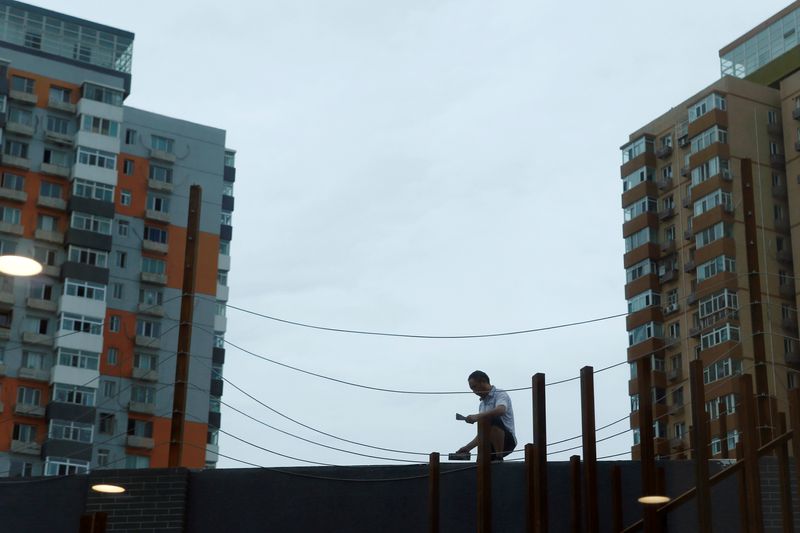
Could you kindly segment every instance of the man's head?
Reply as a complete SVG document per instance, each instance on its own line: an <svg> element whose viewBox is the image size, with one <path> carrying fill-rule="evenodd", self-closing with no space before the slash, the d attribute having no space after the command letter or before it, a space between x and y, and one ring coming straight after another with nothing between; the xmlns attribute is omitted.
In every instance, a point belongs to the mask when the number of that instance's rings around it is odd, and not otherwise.
<svg viewBox="0 0 800 533"><path fill-rule="evenodd" d="M476 370L469 375L468 382L470 389L477 395L483 399L491 390L490 380L487 374L480 370Z"/></svg>

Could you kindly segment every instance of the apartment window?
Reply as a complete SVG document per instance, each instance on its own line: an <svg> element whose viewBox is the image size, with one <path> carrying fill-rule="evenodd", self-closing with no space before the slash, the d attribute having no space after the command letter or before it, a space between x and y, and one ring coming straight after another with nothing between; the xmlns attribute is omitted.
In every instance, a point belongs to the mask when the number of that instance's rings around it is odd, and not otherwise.
<svg viewBox="0 0 800 533"><path fill-rule="evenodd" d="M213 343L214 347L219 348L225 348L225 345L224 334L215 333L214 336Z"/></svg>
<svg viewBox="0 0 800 533"><path fill-rule="evenodd" d="M57 383L53 383L53 401L65 403L70 403L80 405L91 406L95 406L95 389L87 387Z"/></svg>
<svg viewBox="0 0 800 533"><path fill-rule="evenodd" d="M50 86L49 91L49 95L48 100L52 103L70 103L71 97L71 89L61 87L57 86Z"/></svg>
<svg viewBox="0 0 800 533"><path fill-rule="evenodd" d="M123 298L123 293L124 285L121 283L112 283L112 296L114 299L118 299L118 300Z"/></svg>
<svg viewBox="0 0 800 533"><path fill-rule="evenodd" d="M622 148L622 159L624 164L644 153L653 153L653 140L643 136L627 145Z"/></svg>
<svg viewBox="0 0 800 533"><path fill-rule="evenodd" d="M234 188L233 184L228 182L224 182L222 189L222 192L223 196L233 196L234 192Z"/></svg>
<svg viewBox="0 0 800 533"><path fill-rule="evenodd" d="M689 114L688 118L689 124L714 109L726 110L726 100L724 96L714 93L712 93L689 107Z"/></svg>
<svg viewBox="0 0 800 533"><path fill-rule="evenodd" d="M647 290L634 296L628 300L628 313L633 313L654 305L660 305L661 299L660 294L655 293L651 290Z"/></svg>
<svg viewBox="0 0 800 533"><path fill-rule="evenodd" d="M96 462L98 467L103 468L108 466L110 462L110 449L101 449L97 450Z"/></svg>
<svg viewBox="0 0 800 533"><path fill-rule="evenodd" d="M716 143L727 144L727 130L715 125L714 125L691 139L691 154L695 154L704 149Z"/></svg>
<svg viewBox="0 0 800 533"><path fill-rule="evenodd" d="M705 368L703 373L704 383L705 385L732 375L740 373L742 366L741 361L731 358L727 358L720 361L718 361Z"/></svg>
<svg viewBox="0 0 800 533"><path fill-rule="evenodd" d="M221 400L222 399L211 396L209 398L209 412L216 413L221 413Z"/></svg>
<svg viewBox="0 0 800 533"><path fill-rule="evenodd" d="M158 306L163 304L163 294L162 290L148 287L140 288L139 295L139 303L142 304L152 306Z"/></svg>
<svg viewBox="0 0 800 533"><path fill-rule="evenodd" d="M62 198L62 188L60 184L52 183L53 182L42 181L40 184L40 197L55 198Z"/></svg>
<svg viewBox="0 0 800 533"><path fill-rule="evenodd" d="M108 347L106 354L106 360L108 365L113 366L117 365L118 357L118 349L113 347Z"/></svg>
<svg viewBox="0 0 800 533"><path fill-rule="evenodd" d="M50 421L48 437L52 439L67 440L88 443L92 443L93 439L93 432L94 428L92 424L83 423L72 421L54 419Z"/></svg>
<svg viewBox="0 0 800 533"><path fill-rule="evenodd" d="M230 254L230 242L228 241L220 241L219 247L219 251L220 255L227 256L231 255Z"/></svg>
<svg viewBox="0 0 800 533"><path fill-rule="evenodd" d="M727 434L727 448L729 451L735 449L739 441L739 434L737 430L733 430ZM711 441L711 447L712 455L722 454L722 440L718 437L714 437Z"/></svg>
<svg viewBox="0 0 800 533"><path fill-rule="evenodd" d="M667 425L665 421L661 420L656 420L653 424L653 432L654 438L667 438Z"/></svg>
<svg viewBox="0 0 800 533"><path fill-rule="evenodd" d="M87 473L89 469L89 462L75 459L52 457L47 457L44 468L44 476L62 476Z"/></svg>
<svg viewBox="0 0 800 533"><path fill-rule="evenodd" d="M155 404L155 389L147 386L136 385L131 387L131 401L139 403L150 404Z"/></svg>
<svg viewBox="0 0 800 533"><path fill-rule="evenodd" d="M134 168L135 164L133 160L127 159L126 158L123 162L123 173L126 175L130 176L134 174Z"/></svg>
<svg viewBox="0 0 800 533"><path fill-rule="evenodd" d="M38 370L45 370L50 367L47 354L38 352L24 351L22 359L22 367L27 369Z"/></svg>
<svg viewBox="0 0 800 533"><path fill-rule="evenodd" d="M12 434L12 439L16 441L31 443L36 442L36 426L32 425L15 423L13 427Z"/></svg>
<svg viewBox="0 0 800 533"><path fill-rule="evenodd" d="M778 122L778 112L774 110L770 110L767 112L767 116L768 124L777 124Z"/></svg>
<svg viewBox="0 0 800 533"><path fill-rule="evenodd" d="M675 205L674 198L673 194L668 196L662 199L662 206L663 210L674 209Z"/></svg>
<svg viewBox="0 0 800 533"><path fill-rule="evenodd" d="M152 421L146 421L129 418L128 423L127 434L129 435L147 438L152 438L153 432L153 425Z"/></svg>
<svg viewBox="0 0 800 533"><path fill-rule="evenodd" d="M700 343L701 350L705 350L722 343L729 341L740 341L739 328L730 324L725 324L714 329L710 332L701 336Z"/></svg>
<svg viewBox="0 0 800 533"><path fill-rule="evenodd" d="M79 178L75 178L74 182L73 193L76 196L108 202L113 202L114 196L114 188L113 186Z"/></svg>
<svg viewBox="0 0 800 533"><path fill-rule="evenodd" d="M625 238L625 253L629 252L638 247L650 242L657 243L657 235L655 231L649 227L646 227L641 230Z"/></svg>
<svg viewBox="0 0 800 533"><path fill-rule="evenodd" d="M52 300L53 292L53 285L39 279L31 279L28 294L30 298L42 300Z"/></svg>
<svg viewBox="0 0 800 533"><path fill-rule="evenodd" d="M641 167L640 169L622 178L623 184L623 193L646 181L654 181L654 169L647 167Z"/></svg>
<svg viewBox="0 0 800 533"><path fill-rule="evenodd" d="M146 273L155 274L165 274L165 262L162 260L151 258L146 257L142 257L142 272Z"/></svg>
<svg viewBox="0 0 800 533"><path fill-rule="evenodd" d="M51 249L39 247L34 247L34 257L37 261L43 265L48 266L55 266L56 262L56 258L57 252Z"/></svg>
<svg viewBox="0 0 800 533"><path fill-rule="evenodd" d="M726 310L734 310L738 309L738 296L735 292L725 289L700 300L698 305L699 313L699 318L704 318Z"/></svg>
<svg viewBox="0 0 800 533"><path fill-rule="evenodd" d="M5 311L0 311L0 328L4 328L7 329L11 327L12 317L12 310L7 310Z"/></svg>
<svg viewBox="0 0 800 533"><path fill-rule="evenodd" d="M228 272L226 271L218 271L217 276L217 280L218 284L225 286L227 286L228 282Z"/></svg>
<svg viewBox="0 0 800 533"><path fill-rule="evenodd" d="M220 216L220 223L223 225L232 225L232 213L227 211L221 211Z"/></svg>
<svg viewBox="0 0 800 533"><path fill-rule="evenodd" d="M785 250L785 245L784 238L780 236L776 236L775 239L776 252L781 252Z"/></svg>
<svg viewBox="0 0 800 533"><path fill-rule="evenodd" d="M674 425L674 434L676 439L681 439L687 434L686 430L686 426L685 422L679 422Z"/></svg>
<svg viewBox="0 0 800 533"><path fill-rule="evenodd" d="M140 336L152 338L156 338L160 336L161 332L161 323L151 320L141 319L137 319L136 328L136 332L137 336Z"/></svg>
<svg viewBox="0 0 800 533"><path fill-rule="evenodd" d="M736 410L736 405L737 403L735 394L730 394L716 398L707 402L706 403L705 409L711 420L719 418L720 410L720 404L724 402L728 414L734 413Z"/></svg>
<svg viewBox="0 0 800 533"><path fill-rule="evenodd" d="M132 192L129 190L125 189L121 189L120 194L120 204L123 206L129 206L131 205L132 197Z"/></svg>
<svg viewBox="0 0 800 533"><path fill-rule="evenodd" d="M17 140L7 139L4 146L4 153L9 156L21 158L26 159L28 158L28 151L29 145L26 143Z"/></svg>
<svg viewBox="0 0 800 533"><path fill-rule="evenodd" d="M62 135L69 135L69 121L64 118L52 115L47 115L46 122L46 130L50 132Z"/></svg>
<svg viewBox="0 0 800 533"><path fill-rule="evenodd" d="M20 224L21 216L21 210L4 206L0 206L0 221L3 222L16 225Z"/></svg>
<svg viewBox="0 0 800 533"><path fill-rule="evenodd" d="M111 235L111 229L112 219L96 215L74 211L72 214L71 225L72 228L93 232L105 235Z"/></svg>
<svg viewBox="0 0 800 533"><path fill-rule="evenodd" d="M779 174L773 173L772 176L772 185L776 187L780 186L782 184L783 180L781 175Z"/></svg>
<svg viewBox="0 0 800 533"><path fill-rule="evenodd" d="M639 410L640 408L639 395L637 394L633 394L635 395L630 395L630 403L631 409L630 407L631 412L635 412Z"/></svg>
<svg viewBox="0 0 800 533"><path fill-rule="evenodd" d="M795 388L800 387L800 374L790 370L787 374L787 389L791 390L791 389Z"/></svg>
<svg viewBox="0 0 800 533"><path fill-rule="evenodd" d="M151 147L152 149L170 153L173 153L174 145L174 140L169 138L156 135L151 135Z"/></svg>
<svg viewBox="0 0 800 533"><path fill-rule="evenodd" d="M103 392L103 396L107 398L112 398L116 396L117 387L117 383L115 381L107 380L103 380L101 384Z"/></svg>
<svg viewBox="0 0 800 533"><path fill-rule="evenodd" d="M77 262L93 266L103 267L103 268L107 267L108 254L109 253L88 248L83 248L70 245L68 249L68 261Z"/></svg>
<svg viewBox="0 0 800 533"><path fill-rule="evenodd" d="M673 241L675 240L676 232L675 226L674 225L670 225L664 229L664 242L668 242Z"/></svg>
<svg viewBox="0 0 800 533"><path fill-rule="evenodd" d="M153 370L157 368L156 356L152 354L140 353L136 353L134 356L134 368L146 370Z"/></svg>
<svg viewBox="0 0 800 533"><path fill-rule="evenodd" d="M773 204L773 213L774 219L775 221L779 221L783 220L784 216L784 211L782 206L780 205L775 204L774 206Z"/></svg>
<svg viewBox="0 0 800 533"><path fill-rule="evenodd" d="M127 252L119 251L115 251L115 266L121 268L125 268L127 260Z"/></svg>
<svg viewBox="0 0 800 533"><path fill-rule="evenodd" d="M99 422L98 427L99 433L104 434L115 434L116 430L116 419L114 414L110 413L105 413L101 412L99 415Z"/></svg>
<svg viewBox="0 0 800 533"><path fill-rule="evenodd" d="M24 332L37 333L35 334L46 335L48 332L49 319L38 317L25 317L22 327Z"/></svg>
<svg viewBox="0 0 800 533"><path fill-rule="evenodd" d="M668 333L669 337L676 338L674 339L680 338L680 322L676 321L671 323L668 326Z"/></svg>
<svg viewBox="0 0 800 533"><path fill-rule="evenodd" d="M61 330L88 333L94 335L102 335L102 319L69 313L63 313L61 316Z"/></svg>
<svg viewBox="0 0 800 533"><path fill-rule="evenodd" d="M150 467L150 458L147 456L130 455L126 455L125 460L125 468L130 469L146 469Z"/></svg>
<svg viewBox="0 0 800 533"><path fill-rule="evenodd" d="M637 263L626 269L626 283L629 283L643 276L648 275L657 271L656 263L648 259L647 259Z"/></svg>
<svg viewBox="0 0 800 533"><path fill-rule="evenodd" d="M0 185L2 188L15 190L18 191L24 191L24 177L19 175L7 172L4 172L0 181Z"/></svg>
<svg viewBox="0 0 800 533"><path fill-rule="evenodd" d="M227 307L224 301L216 301L215 304L215 312L216 316L226 316L226 307Z"/></svg>
<svg viewBox="0 0 800 533"><path fill-rule="evenodd" d="M169 198L153 194L148 193L146 207L149 210L165 213L169 211L170 202Z"/></svg>
<svg viewBox="0 0 800 533"><path fill-rule="evenodd" d="M13 75L11 79L11 90L16 91L33 94L35 89L35 80L16 75Z"/></svg>
<svg viewBox="0 0 800 533"><path fill-rule="evenodd" d="M118 135L118 130L119 124L115 121L104 118L87 115L83 115L82 124L82 130L105 136L116 138Z"/></svg>
<svg viewBox="0 0 800 533"><path fill-rule="evenodd" d="M235 151L226 150L224 154L224 166L233 167L235 166Z"/></svg>
<svg viewBox="0 0 800 533"><path fill-rule="evenodd" d="M20 404L30 406L39 406L41 399L41 390L27 387L18 387L17 392L17 403Z"/></svg>
<svg viewBox="0 0 800 533"><path fill-rule="evenodd" d="M684 399L683 388L682 386L677 388L672 391L672 405L676 406L682 406L684 403Z"/></svg>
<svg viewBox="0 0 800 533"><path fill-rule="evenodd" d="M44 231L52 232L56 232L58 229L58 219L52 216L39 214L37 217L37 229Z"/></svg>
<svg viewBox="0 0 800 533"><path fill-rule="evenodd" d="M679 289L672 289L667 292L667 299L666 303L669 305L675 305L679 303L678 290Z"/></svg>
<svg viewBox="0 0 800 533"><path fill-rule="evenodd" d="M117 233L118 235L123 237L127 237L129 233L129 222L125 220L118 220L118 229Z"/></svg>
<svg viewBox="0 0 800 533"><path fill-rule="evenodd" d="M143 238L146 240L152 241L157 243L166 244L167 242L167 231L162 229L149 226L145 226Z"/></svg>
<svg viewBox="0 0 800 533"><path fill-rule="evenodd" d="M70 296L100 301L105 301L105 296L106 286L102 284L99 284L86 281L67 278L64 282L64 294Z"/></svg>
<svg viewBox="0 0 800 533"><path fill-rule="evenodd" d="M791 278L787 272L779 268L778 275L779 286L787 286L791 284Z"/></svg>
<svg viewBox="0 0 800 533"><path fill-rule="evenodd" d="M769 145L770 151L770 155L777 155L780 153L778 144L774 142L770 142Z"/></svg>
<svg viewBox="0 0 800 533"><path fill-rule="evenodd" d="M79 146L77 149L77 161L81 164L103 168L112 170L116 169L116 160L117 154L87 147Z"/></svg>
<svg viewBox="0 0 800 533"><path fill-rule="evenodd" d="M71 164L71 158L69 152L62 150L47 148L44 150L43 163L61 167L69 167Z"/></svg>
<svg viewBox="0 0 800 533"><path fill-rule="evenodd" d="M697 281L699 282L712 277L721 272L735 272L736 268L736 264L735 259L722 255L703 263L697 267Z"/></svg>
<svg viewBox="0 0 800 533"><path fill-rule="evenodd" d="M14 107L13 106L8 108L8 122L22 125L30 127L33 127L33 114L30 110Z"/></svg>
<svg viewBox="0 0 800 533"><path fill-rule="evenodd" d="M695 236L696 248L699 249L715 241L724 237L732 237L732 226L723 222L719 222L716 224L699 232Z"/></svg>
<svg viewBox="0 0 800 533"><path fill-rule="evenodd" d="M135 144L136 140L136 137L137 133L135 129L128 128L125 132L125 144L130 145Z"/></svg>
<svg viewBox="0 0 800 533"><path fill-rule="evenodd" d="M99 353L82 350L67 348L58 348L58 365L67 366L92 370L97 370L99 367Z"/></svg>
<svg viewBox="0 0 800 533"><path fill-rule="evenodd" d="M109 332L119 332L121 323L121 317L118 315L111 315L109 319Z"/></svg>
<svg viewBox="0 0 800 533"><path fill-rule="evenodd" d="M171 168L163 167L156 165L151 164L149 168L149 179L155 181L167 183L172 183L173 177L173 172Z"/></svg>
<svg viewBox="0 0 800 533"><path fill-rule="evenodd" d="M657 338L663 337L663 324L656 322L649 322L635 328L628 332L629 340L629 347L654 337Z"/></svg>
<svg viewBox="0 0 800 533"><path fill-rule="evenodd" d="M733 206L731 193L719 189L694 202L694 207L693 212L695 217L696 217L720 205L724 206L726 210L731 210Z"/></svg>
<svg viewBox="0 0 800 533"><path fill-rule="evenodd" d="M83 85L83 96L88 99L105 103L117 106L121 106L123 102L123 92L117 90L88 83Z"/></svg>

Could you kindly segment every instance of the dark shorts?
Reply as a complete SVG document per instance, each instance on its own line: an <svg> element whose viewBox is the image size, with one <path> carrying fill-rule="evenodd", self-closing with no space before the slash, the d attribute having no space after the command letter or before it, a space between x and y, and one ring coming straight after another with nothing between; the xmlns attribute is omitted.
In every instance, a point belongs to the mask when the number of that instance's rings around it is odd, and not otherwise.
<svg viewBox="0 0 800 533"><path fill-rule="evenodd" d="M498 453L492 446L492 458L495 460L501 460L512 452L516 445L516 439L509 429L505 426L499 417L494 417L491 421L491 426L495 426L498 427L504 431L504 439L503 450Z"/></svg>

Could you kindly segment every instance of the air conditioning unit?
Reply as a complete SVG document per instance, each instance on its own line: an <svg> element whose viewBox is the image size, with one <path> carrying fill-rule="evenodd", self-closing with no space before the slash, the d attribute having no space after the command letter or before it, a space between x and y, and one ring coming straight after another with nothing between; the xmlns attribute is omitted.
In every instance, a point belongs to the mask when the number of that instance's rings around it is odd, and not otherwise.
<svg viewBox="0 0 800 533"><path fill-rule="evenodd" d="M666 316L666 314L670 314L676 312L678 309L678 305L677 303L673 303L668 305L663 308L663 312Z"/></svg>
<svg viewBox="0 0 800 533"><path fill-rule="evenodd" d="M728 180L732 179L731 178L731 174L730 169L722 169L721 174L723 179Z"/></svg>

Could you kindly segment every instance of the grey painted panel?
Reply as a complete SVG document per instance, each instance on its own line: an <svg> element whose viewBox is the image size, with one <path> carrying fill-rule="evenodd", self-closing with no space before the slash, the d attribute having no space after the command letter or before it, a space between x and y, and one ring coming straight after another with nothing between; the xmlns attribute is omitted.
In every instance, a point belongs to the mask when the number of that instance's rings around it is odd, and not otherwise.
<svg viewBox="0 0 800 533"><path fill-rule="evenodd" d="M107 285L109 280L109 269L87 265L75 262L68 261L62 264L62 278L71 278L103 284Z"/></svg>
<svg viewBox="0 0 800 533"><path fill-rule="evenodd" d="M48 404L46 410L46 417L49 419L57 419L90 423L94 421L96 409L92 407L68 403L58 402L53 401Z"/></svg>
<svg viewBox="0 0 800 533"><path fill-rule="evenodd" d="M63 440L49 439L43 444L42 451L42 457L66 457L72 459L78 459L88 461L92 460L92 454L93 448L92 444Z"/></svg>
<svg viewBox="0 0 800 533"><path fill-rule="evenodd" d="M112 237L108 235L103 235L95 232L70 228L67 232L65 238L65 243L83 247L92 248L105 251L110 251L112 247Z"/></svg>
<svg viewBox="0 0 800 533"><path fill-rule="evenodd" d="M72 196L68 202L68 211L77 211L90 214L94 214L109 218L113 218L115 214L115 207L113 202L107 202L94 199Z"/></svg>

